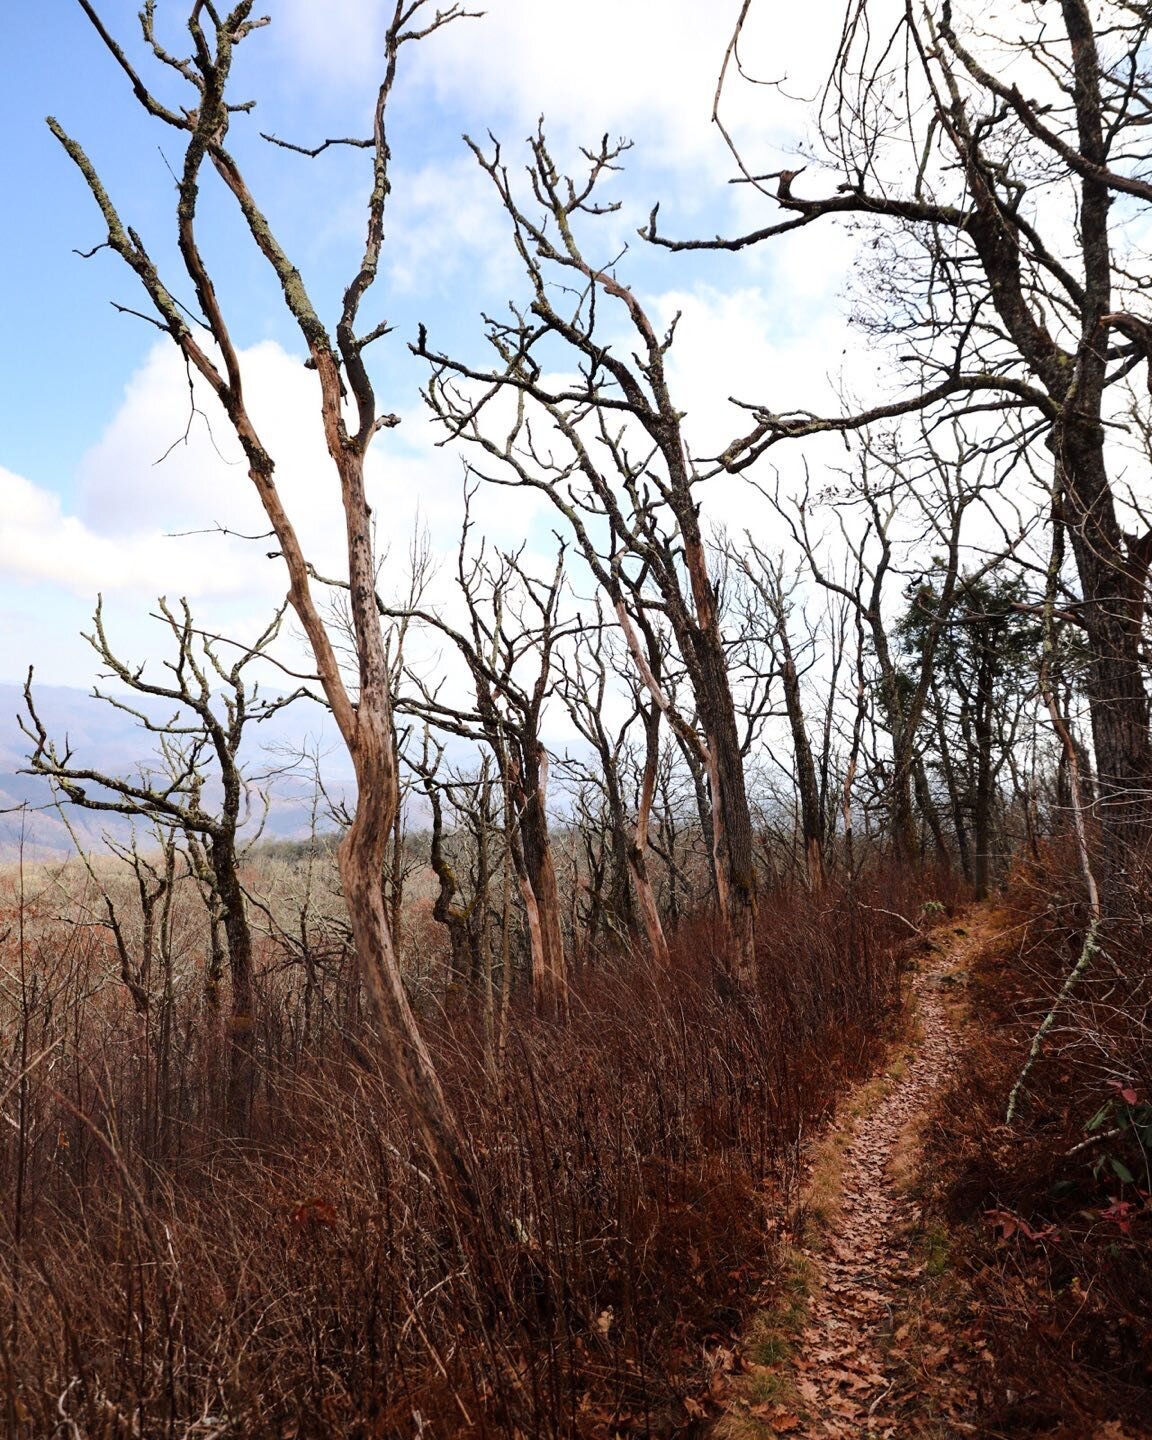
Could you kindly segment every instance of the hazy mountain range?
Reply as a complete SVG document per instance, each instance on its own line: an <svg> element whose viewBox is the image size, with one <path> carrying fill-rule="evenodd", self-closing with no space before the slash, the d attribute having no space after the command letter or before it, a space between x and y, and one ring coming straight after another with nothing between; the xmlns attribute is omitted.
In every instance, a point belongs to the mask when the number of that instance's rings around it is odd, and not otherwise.
<svg viewBox="0 0 1152 1440"><path fill-rule="evenodd" d="M308 765L291 764L305 751L318 752L326 791L338 799L351 787L351 768L330 715L306 700L281 710L267 720L249 727L242 755L249 778L271 801L263 833L270 838L293 838L308 834L315 786ZM19 729L18 716L24 712L22 689L18 685L0 683L0 813L0 860L12 861L23 847L26 858L37 859L70 852L74 844L52 800L51 787L40 777L20 773L33 744ZM69 742L75 764L111 775L130 776L156 759L156 737L142 729L133 717L79 688L36 685L37 712L59 747ZM68 805L67 816L85 847L98 848L105 832L120 840L129 836L132 821L116 814L101 814ZM116 696L145 710L140 696ZM167 716L161 706L147 711L155 720Z"/></svg>

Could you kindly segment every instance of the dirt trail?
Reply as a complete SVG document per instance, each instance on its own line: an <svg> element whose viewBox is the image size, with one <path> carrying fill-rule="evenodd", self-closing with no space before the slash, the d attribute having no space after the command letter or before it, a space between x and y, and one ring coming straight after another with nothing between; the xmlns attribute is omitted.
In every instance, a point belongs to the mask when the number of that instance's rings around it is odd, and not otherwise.
<svg viewBox="0 0 1152 1440"><path fill-rule="evenodd" d="M822 1144L819 1164L833 1184L829 1218L800 1250L797 1262L810 1278L805 1319L786 1359L776 1366L750 1366L750 1382L733 1386L741 1394L718 1429L718 1436L864 1437L974 1435L972 1386L965 1359L955 1351L946 1325L916 1312L915 1298L933 1261L919 1235L920 1211L900 1181L916 1169L920 1148L918 1128L953 1063L961 1021L956 998L962 990L969 961L994 930L988 911L979 908L935 932L912 985L918 1034L904 1060L863 1090Z"/></svg>

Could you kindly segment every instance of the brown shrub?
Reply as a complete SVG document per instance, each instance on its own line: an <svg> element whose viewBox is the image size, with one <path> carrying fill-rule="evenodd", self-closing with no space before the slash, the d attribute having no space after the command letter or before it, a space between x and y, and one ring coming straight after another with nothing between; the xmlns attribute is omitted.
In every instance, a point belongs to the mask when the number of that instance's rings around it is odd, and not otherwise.
<svg viewBox="0 0 1152 1440"><path fill-rule="evenodd" d="M1142 1426L1152 1410L1152 1215L1148 1203L1148 1134L1136 1124L1152 1091L1148 990L1152 944L1138 915L1108 924L1100 957L1064 1004L1028 1083L1013 1126L1004 1123L1006 1101L1034 1035L1079 955L1088 916L1078 896L1074 852L1068 843L1050 844L1038 860L1016 866L1006 898L1004 938L983 956L972 975L973 1040L952 1087L940 1103L926 1160L935 1203L957 1228L955 1254L974 1289L979 1327L995 1358L997 1381L985 1399L988 1434L1085 1436L1106 1420Z"/></svg>
<svg viewBox="0 0 1152 1440"><path fill-rule="evenodd" d="M0 1142L0 1179L9 1198L0 1225L4 1433L12 1436L353 1437L435 1434L544 1436L688 1433L684 1397L707 1392L709 1348L731 1338L772 1258L766 1217L785 1213L796 1187L799 1140L876 1056L886 1018L897 1001L899 960L908 927L890 912L919 904L913 888L775 894L765 905L758 988L735 993L718 965L709 921L689 921L674 939L667 973L634 955L587 967L576 979L571 1023L562 1029L543 1023L516 997L502 1083L489 1080L476 1005L427 1016L431 1046L474 1153L486 1222L482 1239L458 1232L385 1085L356 1058L371 1050L371 1035L346 1031L356 1003L339 995L304 1023L299 990L275 955L264 955L263 1069L249 1134L230 1136L223 1123L221 1042L192 985L163 1017L138 1017L100 977L100 953L77 932L44 921L9 968L25 978L3 1032L11 1087Z"/></svg>

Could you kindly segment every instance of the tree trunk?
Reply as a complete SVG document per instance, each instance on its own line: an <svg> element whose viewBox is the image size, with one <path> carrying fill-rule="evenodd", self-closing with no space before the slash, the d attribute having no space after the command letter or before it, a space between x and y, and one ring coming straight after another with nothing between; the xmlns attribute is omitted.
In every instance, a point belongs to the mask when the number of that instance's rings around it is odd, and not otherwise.
<svg viewBox="0 0 1152 1440"><path fill-rule="evenodd" d="M255 991L252 935L246 911L233 836L226 834L213 839L210 848L210 861L216 881L228 954L231 988L231 1003L227 1029L228 1049L228 1111L231 1122L241 1128L245 1128L252 1103L255 1074Z"/></svg>
<svg viewBox="0 0 1152 1440"><path fill-rule="evenodd" d="M353 707L343 688L327 636L311 603L294 600L309 635L355 769L358 796L354 820L338 850L338 863L364 992L381 1037L383 1063L400 1091L422 1141L454 1204L478 1223L482 1217L464 1141L407 998L389 924L382 883L386 858L399 806L399 794L389 666L375 594L376 571L369 508L366 498L362 455L343 447L338 416L341 387L331 356L318 352L324 384L324 412L329 451L339 470L346 523L350 602L355 630L359 677L359 700Z"/></svg>
<svg viewBox="0 0 1152 1440"><path fill-rule="evenodd" d="M717 873L724 875L725 917L732 950L728 963L732 976L743 984L751 984L755 974L755 924L757 891L753 833L745 786L743 759L739 747L734 718L729 705L727 715L722 706L708 730L709 766L713 789L713 810L717 857Z"/></svg>
<svg viewBox="0 0 1152 1440"><path fill-rule="evenodd" d="M1091 657L1084 682L1090 709L1099 799L1096 810L1112 864L1121 865L1134 848L1148 844L1149 793L1152 788L1152 743L1149 736L1149 708L1141 652L1147 566L1137 545L1128 554L1116 518L1104 466L1101 431L1085 434L1069 433L1057 461L1063 461L1066 519L1084 595L1082 614Z"/></svg>
<svg viewBox="0 0 1152 1440"><path fill-rule="evenodd" d="M355 758L359 796L355 818L338 850L339 870L365 996L383 1042L381 1052L386 1073L402 1094L423 1145L450 1193L474 1216L479 1215L479 1204L462 1140L407 997L392 944L381 878L397 798L393 765L381 756L380 746L390 744L390 737L376 729L369 743L364 731Z"/></svg>
<svg viewBox="0 0 1152 1440"><path fill-rule="evenodd" d="M650 820L657 776L661 711L654 703L645 715L645 762L642 776L635 832L627 851L629 867L651 954L662 970L669 964L668 946L655 894L647 869L647 852Z"/></svg>
<svg viewBox="0 0 1152 1440"><path fill-rule="evenodd" d="M424 777L424 788L429 800L432 817L429 862L439 884L432 912L434 919L445 927L448 933L450 949L450 972L454 982L463 983L468 980L473 969L470 929L466 915L453 903L458 889L455 873L444 852L443 843L443 809L438 791L430 775Z"/></svg>
<svg viewBox="0 0 1152 1440"><path fill-rule="evenodd" d="M568 1011L568 990L559 894L546 813L547 760L542 745L532 738L524 758L524 775L518 798L518 820L523 851L524 877L531 894L529 925L533 946L533 979L536 1004L540 1014L554 1020L566 1019Z"/></svg>
<svg viewBox="0 0 1152 1440"><path fill-rule="evenodd" d="M974 731L976 746L976 768L973 825L975 850L974 887L976 900L985 900L989 889L992 818L996 775L992 752L994 737L992 714L994 701L993 688L996 665L996 651L1003 638L1000 626L977 632L980 649L975 700Z"/></svg>
<svg viewBox="0 0 1152 1440"><path fill-rule="evenodd" d="M967 882L973 883L974 875L968 833L968 826L956 773L956 769L947 732L944 700L937 685L933 684L932 689L935 710L937 745L940 764L948 794L949 806L963 876Z"/></svg>
<svg viewBox="0 0 1152 1440"><path fill-rule="evenodd" d="M785 706L792 736L795 776L801 811L801 824L808 884L812 891L819 891L824 887L825 873L824 857L825 821L819 781L806 726L798 677L785 626L781 622L778 631L783 658L782 677Z"/></svg>
<svg viewBox="0 0 1152 1440"><path fill-rule="evenodd" d="M948 870L952 869L952 857L948 849L938 811L932 796L922 758L917 755L912 765L916 797L924 821L933 838L938 862Z"/></svg>
<svg viewBox="0 0 1152 1440"><path fill-rule="evenodd" d="M742 984L751 984L755 974L755 927L757 891L753 832L726 653L695 505L678 510L677 517L684 543L684 561L691 587L696 624L686 626L679 606L669 611L674 623L680 615L680 645L692 679L698 716L703 727L712 792L713 841L717 881L721 883L721 912L728 934L730 952L724 958L732 977ZM684 495L691 501L691 492L685 477L679 481Z"/></svg>

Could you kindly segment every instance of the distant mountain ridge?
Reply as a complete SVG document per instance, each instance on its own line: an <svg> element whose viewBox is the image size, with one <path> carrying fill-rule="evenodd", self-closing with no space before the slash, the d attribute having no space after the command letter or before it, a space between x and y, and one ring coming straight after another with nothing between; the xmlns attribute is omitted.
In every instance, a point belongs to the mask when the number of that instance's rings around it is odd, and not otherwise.
<svg viewBox="0 0 1152 1440"><path fill-rule="evenodd" d="M308 773L286 773L290 756L319 748L324 785L335 798L351 790L352 771L331 716L309 701L300 701L249 727L241 757L252 779L277 771L259 786L271 799L263 833L270 838L293 839L308 834L314 787ZM18 717L25 712L22 685L0 682L0 813L0 861L9 862L22 852L27 859L44 859L72 852L74 843L52 800L51 788L40 776L21 774L33 744L19 727ZM77 766L124 777L156 760L156 737L142 728L132 716L80 688L36 684L34 694L38 712L48 732L61 747L67 739ZM122 840L131 833L131 819L67 806L68 819L85 848L101 848L104 833ZM157 719L167 718L172 706L145 703L146 697L111 691L118 698Z"/></svg>

